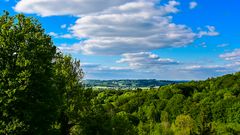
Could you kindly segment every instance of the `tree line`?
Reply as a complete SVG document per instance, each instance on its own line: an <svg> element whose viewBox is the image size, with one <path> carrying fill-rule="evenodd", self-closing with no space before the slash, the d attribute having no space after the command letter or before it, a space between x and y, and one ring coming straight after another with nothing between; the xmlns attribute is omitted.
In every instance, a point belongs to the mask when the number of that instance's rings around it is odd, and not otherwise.
<svg viewBox="0 0 240 135"><path fill-rule="evenodd" d="M127 79L125 80L84 80L84 85L87 87L92 87L96 89L98 89L99 86L101 90L102 89L106 88L111 89L116 89L114 90L121 89L128 89L145 88L149 88L158 87L166 85L179 83L188 82L186 81L178 81L162 80L150 79L132 80Z"/></svg>

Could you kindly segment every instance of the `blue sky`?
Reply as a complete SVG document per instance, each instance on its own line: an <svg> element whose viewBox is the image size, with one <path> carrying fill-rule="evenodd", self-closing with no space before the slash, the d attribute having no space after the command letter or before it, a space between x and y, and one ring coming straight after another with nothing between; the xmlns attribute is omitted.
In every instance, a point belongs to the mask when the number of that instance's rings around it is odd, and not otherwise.
<svg viewBox="0 0 240 135"><path fill-rule="evenodd" d="M33 0L0 0L0 7L1 11L6 10L13 14L23 13L27 16L32 16L38 19L47 33L52 36L55 45L63 52L81 60L85 75L85 79L152 79L177 80L196 80L209 78L239 71L240 61L240 10L238 0L221 1L217 0L161 0L79 0Z"/></svg>

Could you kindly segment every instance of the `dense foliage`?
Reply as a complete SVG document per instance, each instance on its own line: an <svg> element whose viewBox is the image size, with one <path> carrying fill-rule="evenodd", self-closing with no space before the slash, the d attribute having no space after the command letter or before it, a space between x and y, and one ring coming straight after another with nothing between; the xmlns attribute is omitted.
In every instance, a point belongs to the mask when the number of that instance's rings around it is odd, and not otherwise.
<svg viewBox="0 0 240 135"><path fill-rule="evenodd" d="M53 45L50 37L46 35L40 25L34 19L26 18L22 15L10 17L7 12L0 18L0 29L1 27L0 36L0 113L0 133L3 134L16 133L20 132L23 133L27 132L32 133L40 133L44 134L49 128L51 122L55 120L56 109L55 98L55 91L53 86L52 73L53 64L52 59L56 53L56 49Z"/></svg>
<svg viewBox="0 0 240 135"><path fill-rule="evenodd" d="M22 14L10 17L7 11L0 18L0 98L0 134L40 134L44 135L49 134L67 134L70 132L70 128L75 124L78 116L76 116L81 108L80 104L82 99L82 82L81 82L83 75L79 61L73 60L70 56L66 56L56 52L56 48L53 44L50 36L46 35L40 24L34 19L26 17Z"/></svg>
<svg viewBox="0 0 240 135"><path fill-rule="evenodd" d="M115 90L93 91L96 96L92 98L91 106L95 113L103 113L95 115L101 117L92 119L92 120L97 120L90 128L95 129L93 134L102 134L106 133L113 134L126 134L133 135L131 134L147 135L151 134L155 135L162 134L178 134L182 135L195 134L220 134L218 135L227 134L240 134L240 73L235 73L216 78L209 79L205 81L193 82L163 86L158 89L144 90L114 91Z"/></svg>
<svg viewBox="0 0 240 135"><path fill-rule="evenodd" d="M240 134L240 73L231 74L216 78L212 78L205 81L183 83L179 84L174 84L148 90L136 89L138 90L97 90L87 89L83 87L82 82L83 73L80 66L80 62L62 54L57 52L49 36L47 36L39 23L33 19L20 15L12 17L6 13L0 17L0 124L0 134L6 135L10 134L23 135L27 134L36 135L66 135L70 134L77 135L157 135L186 135L195 134L204 135L208 134L219 135L225 134L230 135Z"/></svg>

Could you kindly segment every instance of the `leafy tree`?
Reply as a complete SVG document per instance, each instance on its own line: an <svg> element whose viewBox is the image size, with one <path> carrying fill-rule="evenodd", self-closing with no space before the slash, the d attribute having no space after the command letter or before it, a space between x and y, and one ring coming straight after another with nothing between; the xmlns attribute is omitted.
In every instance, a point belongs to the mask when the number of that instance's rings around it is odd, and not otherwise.
<svg viewBox="0 0 240 135"><path fill-rule="evenodd" d="M50 36L46 35L44 30L38 22L21 14L14 16L10 16L8 12L5 12L0 18L0 89L0 134L51 134L51 125L55 122L57 111L56 96L56 91L53 86L52 72L53 66L53 59L57 48L52 43Z"/></svg>
<svg viewBox="0 0 240 135"><path fill-rule="evenodd" d="M195 123L193 119L188 115L181 115L177 116L177 117L174 124L173 125L173 129L176 135L189 135L194 133L195 125Z"/></svg>
<svg viewBox="0 0 240 135"><path fill-rule="evenodd" d="M111 121L112 125L112 131L113 129L112 134L115 135L123 135L123 134L127 135L131 135L136 134L136 131L132 123L129 119L129 117L127 113L125 112L120 112L118 113L114 116L113 116Z"/></svg>
<svg viewBox="0 0 240 135"><path fill-rule="evenodd" d="M58 53L55 58L54 61L54 75L55 87L58 92L58 98L60 102L59 106L60 118L61 130L61 134L67 135L70 134L70 131L72 127L79 124L80 118L80 112L84 110L86 106L83 100L83 86L82 82L83 74L82 70L80 66L80 61L76 60L74 60L69 56L65 56L60 53Z"/></svg>
<svg viewBox="0 0 240 135"><path fill-rule="evenodd" d="M169 117L171 122L175 120L177 116L181 114L182 112L184 100L185 97L183 96L185 95L177 94L173 96L168 102L165 108L165 111L168 112L169 112Z"/></svg>
<svg viewBox="0 0 240 135"><path fill-rule="evenodd" d="M240 124L238 123L227 123L213 122L212 125L213 125L211 131L212 129L212 132L218 135L236 135L240 134Z"/></svg>
<svg viewBox="0 0 240 135"><path fill-rule="evenodd" d="M227 117L226 117L228 122L231 123L240 123L240 101L238 98L238 101L231 106L233 107L228 108L227 113Z"/></svg>

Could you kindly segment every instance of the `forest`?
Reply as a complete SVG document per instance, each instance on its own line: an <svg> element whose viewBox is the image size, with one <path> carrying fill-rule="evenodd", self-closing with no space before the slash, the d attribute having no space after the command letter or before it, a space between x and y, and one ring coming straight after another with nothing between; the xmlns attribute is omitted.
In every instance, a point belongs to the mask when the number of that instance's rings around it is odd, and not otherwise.
<svg viewBox="0 0 240 135"><path fill-rule="evenodd" d="M240 134L240 72L230 74L215 78L210 78L204 81L194 81L183 83L167 85L147 90L138 89L134 90L96 90L89 88L85 88L83 84L83 78L84 74L82 70L80 61L62 53L55 46L50 36L46 34L40 23L36 19L27 17L21 14L13 16L10 16L8 12L4 12L0 18L0 106L0 134L3 135L236 135Z"/></svg>

